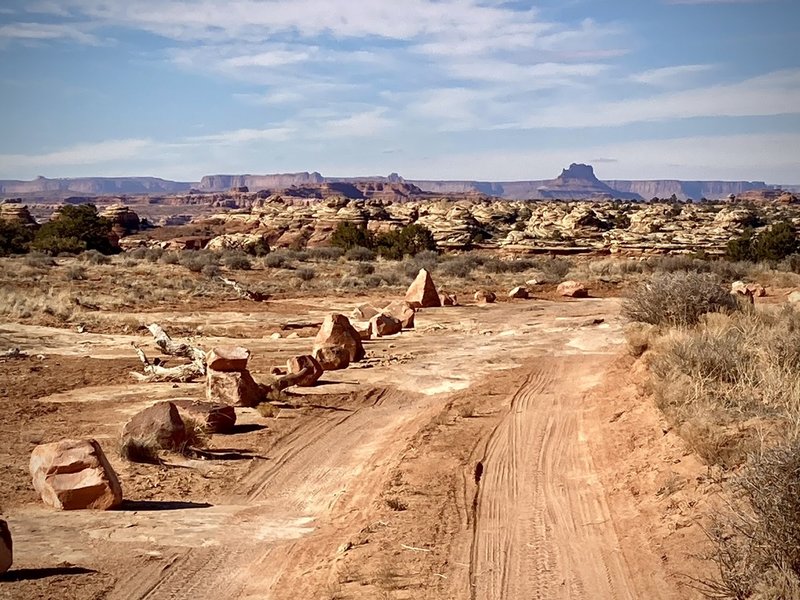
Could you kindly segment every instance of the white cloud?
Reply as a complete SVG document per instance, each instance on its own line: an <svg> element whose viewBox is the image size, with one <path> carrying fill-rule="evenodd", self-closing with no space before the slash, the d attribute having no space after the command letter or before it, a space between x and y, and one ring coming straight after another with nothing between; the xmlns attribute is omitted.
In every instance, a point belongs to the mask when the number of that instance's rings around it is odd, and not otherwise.
<svg viewBox="0 0 800 600"><path fill-rule="evenodd" d="M308 137L329 138L344 138L371 137L383 133L394 125L393 121L385 116L387 109L383 108L376 109L353 114L342 118L332 119L321 123L317 126L310 127L307 131Z"/></svg>
<svg viewBox="0 0 800 600"><path fill-rule="evenodd" d="M661 87L668 87L677 84L681 84L687 79L699 73L706 73L714 68L711 64L692 64L690 65L681 65L657 68L633 74L630 78L633 81L644 84Z"/></svg>
<svg viewBox="0 0 800 600"><path fill-rule="evenodd" d="M0 41L33 41L56 40L68 40L84 44L96 45L100 43L99 39L86 31L88 27L68 24L50 24L23 22L19 22L0 26Z"/></svg>
<svg viewBox="0 0 800 600"><path fill-rule="evenodd" d="M10 174L14 170L36 169L40 168L44 169L56 166L73 166L92 165L124 160L141 156L153 147L153 141L145 139L123 139L121 140L111 140L94 143L87 143L79 144L60 150L39 155L19 154L8 154L0 155L0 164L5 172Z"/></svg>
<svg viewBox="0 0 800 600"><path fill-rule="evenodd" d="M234 145L259 141L285 141L289 139L295 130L289 127L277 127L273 128L260 129L246 128L201 136L195 136L185 139L190 144L200 143L205 144Z"/></svg>

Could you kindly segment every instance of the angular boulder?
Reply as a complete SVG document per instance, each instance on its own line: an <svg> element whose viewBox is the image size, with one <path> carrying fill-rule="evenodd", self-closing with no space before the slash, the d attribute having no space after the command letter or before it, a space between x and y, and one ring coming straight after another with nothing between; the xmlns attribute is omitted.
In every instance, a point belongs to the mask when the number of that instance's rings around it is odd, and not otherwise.
<svg viewBox="0 0 800 600"><path fill-rule="evenodd" d="M351 314L351 317L355 320L360 321L364 320L367 321L381 312L375 307L369 304L362 304L355 308Z"/></svg>
<svg viewBox="0 0 800 600"><path fill-rule="evenodd" d="M324 371L331 371L344 369L348 367L350 363L350 354L348 350L341 346L320 347L314 351L313 355Z"/></svg>
<svg viewBox="0 0 800 600"><path fill-rule="evenodd" d="M400 320L388 314L380 314L373 317L370 321L370 327L373 337L383 337L400 333L403 327Z"/></svg>
<svg viewBox="0 0 800 600"><path fill-rule="evenodd" d="M319 348L335 346L343 347L348 351L350 362L358 362L364 358L365 353L360 335L353 327L346 316L339 314L330 314L325 319L314 341L314 352Z"/></svg>
<svg viewBox="0 0 800 600"><path fill-rule="evenodd" d="M458 300L456 294L447 292L443 292L439 294L440 300L442 306L447 307L458 306Z"/></svg>
<svg viewBox="0 0 800 600"><path fill-rule="evenodd" d="M226 404L231 406L254 407L263 400L263 394L258 384L247 370L236 372L226 372L207 369L206 382L206 398L208 402Z"/></svg>
<svg viewBox="0 0 800 600"><path fill-rule="evenodd" d="M390 316L399 321L400 321L402 329L410 329L414 328L416 310L407 302L402 300L398 300L390 303L384 307L381 311L382 314Z"/></svg>
<svg viewBox="0 0 800 600"><path fill-rule="evenodd" d="M574 281L565 281L558 285L557 290L558 294L565 297L582 298L588 297L589 290L584 284Z"/></svg>
<svg viewBox="0 0 800 600"><path fill-rule="evenodd" d="M206 356L206 364L208 369L212 369L219 372L238 372L246 370L251 352L245 348L237 346L223 346L221 347L216 347L209 351Z"/></svg>
<svg viewBox="0 0 800 600"><path fill-rule="evenodd" d="M185 399L172 401L178 410L182 420L191 419L201 424L208 433L230 433L233 431L237 418L235 410L232 406L220 403L207 402Z"/></svg>
<svg viewBox="0 0 800 600"><path fill-rule="evenodd" d="M516 299L528 299L530 296L528 291L525 287L517 286L511 290L508 294L509 298Z"/></svg>
<svg viewBox="0 0 800 600"><path fill-rule="evenodd" d="M408 289L404 300L409 303L415 309L419 308L440 307L441 303L437 290L429 272L422 268Z"/></svg>
<svg viewBox="0 0 800 600"><path fill-rule="evenodd" d="M13 563L13 544L11 534L6 521L4 520L0 520L0 574L5 573L10 568Z"/></svg>
<svg viewBox="0 0 800 600"><path fill-rule="evenodd" d="M64 510L93 509L106 510L118 506L122 501L122 491L118 478L97 441L92 439L84 440L67 439L57 442L40 445L33 449L30 462L30 471L33 481L33 485L45 504L57 509Z"/></svg>
<svg viewBox="0 0 800 600"><path fill-rule="evenodd" d="M496 300L496 295L492 292L488 290L479 290L475 292L474 297L475 301L481 304L485 304L494 303Z"/></svg>
<svg viewBox="0 0 800 600"><path fill-rule="evenodd" d="M289 375L296 375L297 377L293 380L293 384L301 387L309 387L314 386L322 374L323 369L319 362L312 356L308 355L300 355L289 359L287 362L287 371Z"/></svg>
<svg viewBox="0 0 800 600"><path fill-rule="evenodd" d="M123 429L122 441L123 447L133 444L153 448L174 451L182 450L187 440L187 433L184 423L176 406L171 402L158 402L133 416Z"/></svg>

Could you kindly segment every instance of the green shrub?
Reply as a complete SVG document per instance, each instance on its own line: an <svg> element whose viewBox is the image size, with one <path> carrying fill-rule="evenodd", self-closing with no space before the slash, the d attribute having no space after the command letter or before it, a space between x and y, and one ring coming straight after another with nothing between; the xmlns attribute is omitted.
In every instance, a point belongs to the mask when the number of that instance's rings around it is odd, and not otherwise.
<svg viewBox="0 0 800 600"><path fill-rule="evenodd" d="M87 250L79 255L78 259L89 264L96 265L100 265L109 264L111 260L109 257L101 253L96 250Z"/></svg>
<svg viewBox="0 0 800 600"><path fill-rule="evenodd" d="M176 252L173 251L169 252L165 252L159 256L158 261L164 264L174 265L179 264L180 260L179 256Z"/></svg>
<svg viewBox="0 0 800 600"><path fill-rule="evenodd" d="M330 241L331 245L346 251L356 247L371 248L376 244L372 233L368 231L365 225L348 222L341 222L334 231Z"/></svg>
<svg viewBox="0 0 800 600"><path fill-rule="evenodd" d="M234 270L250 270L252 266L251 260L244 254L235 252L231 252L224 255L222 261L226 268Z"/></svg>
<svg viewBox="0 0 800 600"><path fill-rule="evenodd" d="M198 273L202 272L203 267L210 265L218 266L218 257L214 253L203 250L195 250L193 251L186 251L182 253L179 259L180 266L183 266L193 272Z"/></svg>
<svg viewBox="0 0 800 600"><path fill-rule="evenodd" d="M752 229L747 229L740 237L730 241L727 247L727 257L731 260L769 261L773 262L781 260L800 251L800 241L798 241L797 231L790 221L780 221L755 236Z"/></svg>
<svg viewBox="0 0 800 600"><path fill-rule="evenodd" d="M307 250L309 257L314 260L325 261L336 261L344 255L344 250L339 247L321 247Z"/></svg>
<svg viewBox="0 0 800 600"><path fill-rule="evenodd" d="M142 260L146 259L147 255L147 248L139 247L127 252L127 256L133 259L138 260Z"/></svg>
<svg viewBox="0 0 800 600"><path fill-rule="evenodd" d="M288 263L288 259L286 255L285 251L276 251L267 255L262 259L265 267L272 268L282 268Z"/></svg>
<svg viewBox="0 0 800 600"><path fill-rule="evenodd" d="M30 247L53 255L57 255L63 252L75 254L88 250L96 250L104 254L111 254L119 251L111 244L111 223L98 215L96 207L90 204L76 206L70 205L63 206L57 216L46 223L39 229Z"/></svg>
<svg viewBox="0 0 800 600"><path fill-rule="evenodd" d="M295 271L295 275L302 281L309 281L313 279L316 275L315 270L308 268L300 268Z"/></svg>
<svg viewBox="0 0 800 600"><path fill-rule="evenodd" d="M34 238L34 229L15 222L10 222L0 219L0 256L4 256L12 254L22 254L28 252L30 244Z"/></svg>
<svg viewBox="0 0 800 600"><path fill-rule="evenodd" d="M632 321L647 323L655 325L689 326L697 323L702 315L711 312L735 311L740 307L736 300L714 275L693 272L655 273L649 282L642 284L635 289L623 305L623 315Z"/></svg>

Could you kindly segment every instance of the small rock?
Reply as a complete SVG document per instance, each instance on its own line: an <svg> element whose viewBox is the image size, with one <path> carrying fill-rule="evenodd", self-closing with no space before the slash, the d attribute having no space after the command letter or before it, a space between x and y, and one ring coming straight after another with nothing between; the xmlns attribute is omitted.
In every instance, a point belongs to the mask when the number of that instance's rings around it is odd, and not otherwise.
<svg viewBox="0 0 800 600"><path fill-rule="evenodd" d="M206 397L209 402L226 404L232 406L253 407L263 400L263 395L259 386L247 370L239 372L222 372L207 368L206 387Z"/></svg>
<svg viewBox="0 0 800 600"><path fill-rule="evenodd" d="M370 319L370 328L371 332L374 337L383 337L400 333L402 329L401 321L388 314L379 314Z"/></svg>
<svg viewBox="0 0 800 600"><path fill-rule="evenodd" d="M581 283L574 281L564 281L557 288L557 293L562 296L577 298L583 298L588 297L588 288Z"/></svg>
<svg viewBox="0 0 800 600"><path fill-rule="evenodd" d="M172 401L184 421L188 418L196 421L200 423L208 433L229 433L233 431L237 418L235 410L232 406L224 404L199 401L185 399Z"/></svg>
<svg viewBox="0 0 800 600"><path fill-rule="evenodd" d="M528 290L524 287L519 286L512 289L509 293L509 298L516 299L529 299L529 294Z"/></svg>
<svg viewBox="0 0 800 600"><path fill-rule="evenodd" d="M493 292L486 290L479 290L475 292L474 297L475 301L481 304L485 304L494 303L496 300L496 296Z"/></svg>
<svg viewBox="0 0 800 600"><path fill-rule="evenodd" d="M283 338L279 332L274 332L276 333L271 334L270 338L274 340L278 340Z"/></svg>
<svg viewBox="0 0 800 600"><path fill-rule="evenodd" d="M324 371L342 370L348 367L350 363L350 355L346 348L338 346L320 347L314 351L313 355Z"/></svg>
<svg viewBox="0 0 800 600"><path fill-rule="evenodd" d="M224 346L214 348L206 354L206 362L208 369L212 369L219 372L236 372L246 370L250 355L250 351L245 348L237 346Z"/></svg>
<svg viewBox="0 0 800 600"><path fill-rule="evenodd" d="M33 485L45 504L61 510L92 509L106 510L118 506L122 501L122 490L117 476L98 443L94 439L82 440L69 440L40 445L33 449L30 461L30 471L33 481Z"/></svg>
<svg viewBox="0 0 800 600"><path fill-rule="evenodd" d="M790 293L787 299L787 301L791 304L796 305L800 305L800 291L795 291L791 293Z"/></svg>
<svg viewBox="0 0 800 600"><path fill-rule="evenodd" d="M294 384L301 387L309 387L314 386L322 374L323 369L319 362L312 356L308 355L300 355L292 358L287 361L287 371L289 375L295 375L298 377L294 380Z"/></svg>
<svg viewBox="0 0 800 600"><path fill-rule="evenodd" d="M453 293L445 292L439 294L441 305L447 307L458 306L458 302L457 295Z"/></svg>
<svg viewBox="0 0 800 600"><path fill-rule="evenodd" d="M380 313L378 309L373 306L369 304L362 304L355 308L351 314L352 318L359 321L369 321L373 317Z"/></svg>

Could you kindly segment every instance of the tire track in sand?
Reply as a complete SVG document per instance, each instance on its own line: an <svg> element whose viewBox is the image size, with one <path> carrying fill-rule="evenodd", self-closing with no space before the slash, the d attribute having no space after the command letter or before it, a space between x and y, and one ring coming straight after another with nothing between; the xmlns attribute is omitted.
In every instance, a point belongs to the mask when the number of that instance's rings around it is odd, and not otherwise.
<svg viewBox="0 0 800 600"><path fill-rule="evenodd" d="M483 472L475 497L470 568L471 599L475 600L590 599L594 598L632 600L636 598L612 522L602 486L597 479L589 448L581 433L582 400L610 359L600 354L545 359L512 397L508 412L489 436L482 462Z"/></svg>

